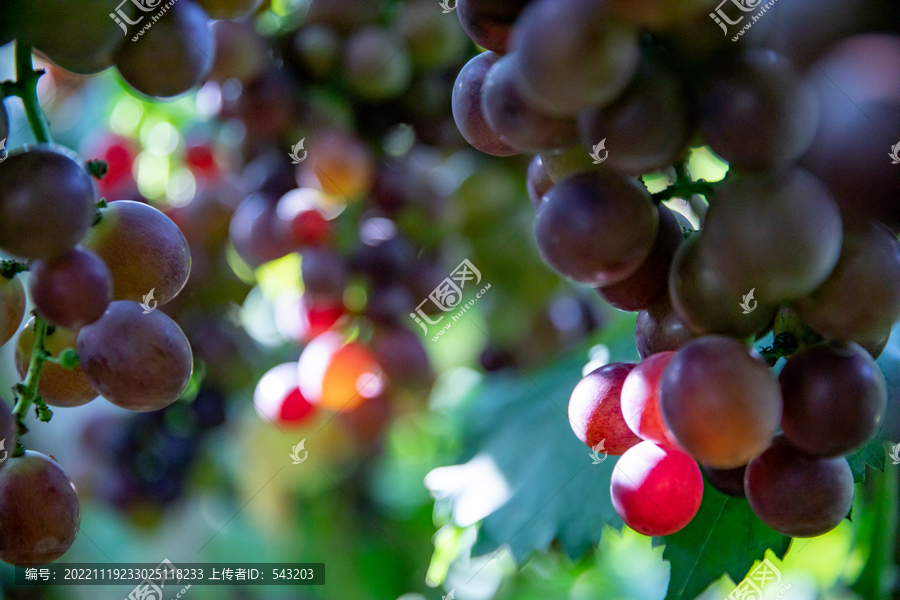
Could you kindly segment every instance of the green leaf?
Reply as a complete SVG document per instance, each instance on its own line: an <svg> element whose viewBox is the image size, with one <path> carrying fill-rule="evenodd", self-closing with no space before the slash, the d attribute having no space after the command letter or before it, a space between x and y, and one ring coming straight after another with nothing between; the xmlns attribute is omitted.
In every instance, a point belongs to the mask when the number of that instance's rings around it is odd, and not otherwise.
<svg viewBox="0 0 900 600"><path fill-rule="evenodd" d="M888 419L893 411L897 411L900 400L900 335L897 330L899 326L895 326L888 343L876 362L884 375L887 386L888 404ZM886 460L885 442L889 440L887 430L890 424L885 420L880 431L866 446L847 457L856 483L863 483L865 479L865 465L869 466L880 471L884 471Z"/></svg>
<svg viewBox="0 0 900 600"><path fill-rule="evenodd" d="M587 362L587 353L582 349L537 372L492 376L476 397L467 415L467 456L492 460L505 483L508 499L483 519L472 555L484 555L508 544L514 559L521 564L533 551L545 551L555 540L574 560L599 543L604 524L620 527L621 521L611 505L610 478L617 457L611 457L599 464L593 464L588 447L577 439L570 427L567 414L569 395L581 377L581 369ZM634 316L618 319L596 342L609 346L611 361L638 360L633 341ZM460 483L440 488L440 496L449 498L456 523L466 508L471 508L478 490ZM459 476L444 479L465 482L464 466L456 466ZM463 514L462 525L468 525Z"/></svg>
<svg viewBox="0 0 900 600"><path fill-rule="evenodd" d="M770 529L754 515L745 499L730 497L719 492L705 480L702 504L695 518L681 531L663 538L666 546L662 557L671 563L671 577L666 600L693 600L724 574L728 574L734 582L741 582L755 561L763 559L767 549L771 549L779 558L783 558L788 549L791 539Z"/></svg>

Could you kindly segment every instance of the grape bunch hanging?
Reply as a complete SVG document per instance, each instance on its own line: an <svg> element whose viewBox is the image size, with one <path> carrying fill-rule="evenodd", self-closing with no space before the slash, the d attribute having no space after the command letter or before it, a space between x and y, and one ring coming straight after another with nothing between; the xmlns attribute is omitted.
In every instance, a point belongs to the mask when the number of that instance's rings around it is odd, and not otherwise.
<svg viewBox="0 0 900 600"><path fill-rule="evenodd" d="M642 363L612 363L587 374L570 395L569 418L574 433L589 446L620 457L610 483L613 505L626 524L646 535L668 535L685 527L699 510L705 481L727 494L746 498L755 514L774 530L795 537L817 536L836 527L850 512L855 482L846 456L864 447L881 429L888 405L885 380L876 363L900 314L900 172L887 155L900 137L900 11L888 2L869 0L853 3L792 1L721 4L706 1L628 0L458 0L457 13L464 29L484 49L459 72L453 94L453 113L460 132L473 147L496 156L534 153L527 175L529 196L536 210L535 241L544 261L562 276L592 286L612 307L637 313L636 341ZM691 149L706 145L730 166L726 178L713 183L693 178L687 163ZM660 172L669 176L671 186L651 195L640 176ZM751 345L771 332L775 342L757 352ZM674 211L673 199L682 199L692 210ZM696 217L697 232L681 212ZM786 357L778 375L771 368Z"/></svg>

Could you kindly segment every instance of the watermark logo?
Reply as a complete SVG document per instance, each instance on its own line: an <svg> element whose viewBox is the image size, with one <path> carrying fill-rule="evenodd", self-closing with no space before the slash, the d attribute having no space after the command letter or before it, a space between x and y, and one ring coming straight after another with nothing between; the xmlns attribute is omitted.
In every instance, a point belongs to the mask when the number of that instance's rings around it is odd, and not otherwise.
<svg viewBox="0 0 900 600"><path fill-rule="evenodd" d="M152 570L153 577L149 577L135 587L125 600L163 600L163 589L167 583L180 585L181 574L175 565L168 559L164 559L157 568ZM174 597L179 598L192 586L188 584Z"/></svg>
<svg viewBox="0 0 900 600"><path fill-rule="evenodd" d="M754 295L755 288L752 288L749 293L743 296L743 302L739 304L743 310L743 314L750 314L757 307L758 303L754 298L753 293ZM751 301L754 303L750 306Z"/></svg>
<svg viewBox="0 0 900 600"><path fill-rule="evenodd" d="M162 0L122 0L116 8L114 13L110 13L110 17L123 29L123 34L127 36L128 32L126 24L131 25L135 25L141 22L145 18L142 16L135 21L130 20L128 16L123 12L121 7L125 4L130 1L139 9L144 12L149 12L153 10L159 5Z"/></svg>
<svg viewBox="0 0 900 600"><path fill-rule="evenodd" d="M152 312L157 306L157 302L154 298L153 294L156 288L152 288L148 294L143 296L143 302L139 304L143 310L143 314L148 314ZM154 301L153 302L152 308L149 304L150 301Z"/></svg>
<svg viewBox="0 0 900 600"><path fill-rule="evenodd" d="M304 462L308 457L308 452L305 448L305 438L300 443L292 447L292 453L289 455L293 461L292 465L293 464L300 464ZM300 451L303 451L302 459L299 455Z"/></svg>
<svg viewBox="0 0 900 600"><path fill-rule="evenodd" d="M892 147L892 151L889 155L892 160L892 164L900 164L900 141L894 146ZM2 145L0 145L0 149L2 149Z"/></svg>
<svg viewBox="0 0 900 600"><path fill-rule="evenodd" d="M474 280L475 285L480 284L482 277L480 271L466 258L455 268L449 277L444 279L434 290L431 294L416 307L416 313L410 313L410 317L416 321L426 334L428 333L428 325L437 325L443 320L444 315L434 321L424 312L423 305L430 300L439 309L444 312L449 312L456 309L462 301L462 292L467 282ZM431 341L435 341L461 317L492 286L488 284L476 294L475 299L468 302L460 309L457 315L450 315L451 321L445 325Z"/></svg>
<svg viewBox="0 0 900 600"><path fill-rule="evenodd" d="M297 144L293 146L289 155L292 160L292 164L298 164L304 161L307 156L307 152L303 146L306 138L302 138ZM301 158L299 155L299 150L303 150L303 155Z"/></svg>
<svg viewBox="0 0 900 600"><path fill-rule="evenodd" d="M768 559L764 559L729 595L725 600L761 600L763 587L770 581L774 580L776 584L781 582L782 576L780 572ZM787 584L776 597L780 598L791 585Z"/></svg>
<svg viewBox="0 0 900 600"><path fill-rule="evenodd" d="M592 453L588 455L592 458L592 460L594 465L600 464L605 461L609 457L604 447L605 442L605 438L592 447ZM602 452L602 458L600 457Z"/></svg>
<svg viewBox="0 0 900 600"><path fill-rule="evenodd" d="M455 588L454 588L446 595L442 596L442 600L455 600Z"/></svg>
<svg viewBox="0 0 900 600"><path fill-rule="evenodd" d="M8 156L8 153L6 149L6 144L7 138L3 138L0 142L0 162L5 161ZM900 144L897 145L900 146Z"/></svg>
<svg viewBox="0 0 900 600"><path fill-rule="evenodd" d="M594 146L593 147L593 151L589 154L593 160L593 164L599 164L605 161L608 156L608 152L605 148L606 137ZM600 158L599 153L602 150L606 151L602 158Z"/></svg>
<svg viewBox="0 0 900 600"><path fill-rule="evenodd" d="M451 7L449 0L441 0L439 3L443 10L444 14L452 12L456 9L457 0L454 0Z"/></svg>
<svg viewBox="0 0 900 600"><path fill-rule="evenodd" d="M1 464L7 459L8 455L8 453L5 448L5 438L1 439L0 440L0 450L3 450L3 455L1 459L0 457L0 464Z"/></svg>
<svg viewBox="0 0 900 600"><path fill-rule="evenodd" d="M755 10L760 9L758 13L750 17L751 21L745 24L741 30L732 38L732 41L737 41L767 10L773 6L776 0L771 0L764 5L761 4L763 0L723 0L716 9L714 13L710 13L710 17L722 28L725 36L729 36L728 27L740 24L746 17L741 15L738 19L733 20L724 12L722 7L730 1L741 11L747 13Z"/></svg>
<svg viewBox="0 0 900 600"><path fill-rule="evenodd" d="M891 450L890 457L892 461L892 464L896 465L900 464L900 443L893 445ZM0 445L0 448L2 448L2 445Z"/></svg>

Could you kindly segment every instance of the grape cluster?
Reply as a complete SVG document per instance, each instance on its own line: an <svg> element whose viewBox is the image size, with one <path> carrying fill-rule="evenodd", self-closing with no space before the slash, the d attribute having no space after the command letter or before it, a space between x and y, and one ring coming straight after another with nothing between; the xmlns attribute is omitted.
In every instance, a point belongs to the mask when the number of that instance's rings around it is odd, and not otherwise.
<svg viewBox="0 0 900 600"><path fill-rule="evenodd" d="M472 39L486 49L460 71L453 93L453 113L460 132L474 148L498 156L536 152L528 170L528 191L536 211L536 244L546 263L563 276L593 286L612 307L637 312L636 338L641 364L609 364L588 374L573 390L568 411L574 433L589 446L622 457L612 478L612 504L627 524L646 535L665 535L683 528L699 509L704 477L723 492L746 497L757 517L774 529L791 536L815 536L834 528L850 512L854 481L845 456L863 447L881 429L888 392L876 362L900 313L900 213L896 199L900 173L884 155L900 126L900 94L894 84L900 71L900 13L892 3L876 0L853 3L790 1L742 14L744 23L723 39L714 1L622 0L458 0L458 18ZM692 178L687 166L690 149L705 145L730 166L725 180L714 183ZM670 177L670 187L652 195L638 177L660 171ZM774 344L758 353L748 346L772 332ZM778 376L770 370L781 357L788 358ZM699 232L678 211L698 217ZM669 201L681 198L690 211Z"/></svg>

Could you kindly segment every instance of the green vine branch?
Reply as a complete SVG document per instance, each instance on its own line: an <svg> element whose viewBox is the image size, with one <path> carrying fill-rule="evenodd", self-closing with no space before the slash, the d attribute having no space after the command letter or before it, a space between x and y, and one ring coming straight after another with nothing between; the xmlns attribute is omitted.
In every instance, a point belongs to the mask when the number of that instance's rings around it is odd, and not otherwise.
<svg viewBox="0 0 900 600"><path fill-rule="evenodd" d="M702 195L708 198L715 190L721 182L712 183L702 179L696 181L692 180L687 170L686 161L680 161L675 163L676 181L665 189L652 195L653 201L657 204L673 198L680 198L689 199L695 195Z"/></svg>

